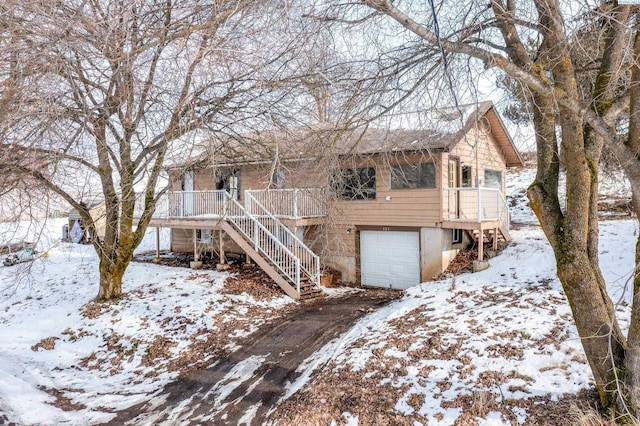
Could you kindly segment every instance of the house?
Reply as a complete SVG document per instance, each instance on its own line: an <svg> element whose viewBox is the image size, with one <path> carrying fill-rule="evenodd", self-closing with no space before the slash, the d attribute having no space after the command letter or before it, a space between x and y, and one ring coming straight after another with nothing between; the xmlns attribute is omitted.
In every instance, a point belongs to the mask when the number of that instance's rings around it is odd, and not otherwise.
<svg viewBox="0 0 640 426"><path fill-rule="evenodd" d="M343 279L374 287L405 288L430 279L443 272L460 249L471 240L492 241L495 245L499 239L510 240L508 211L505 199L505 169L522 165L522 160L492 102L430 112L431 125L417 130L393 130L370 128L340 131L322 126L252 133L238 139L226 138L213 141L205 154L171 169L172 190L161 199L150 226L172 228L172 251L193 252L195 260L203 253L211 251L223 258L231 252L244 253L259 265L292 297L298 298L316 292L321 264L341 271ZM483 258L483 244L479 244L479 259Z"/></svg>

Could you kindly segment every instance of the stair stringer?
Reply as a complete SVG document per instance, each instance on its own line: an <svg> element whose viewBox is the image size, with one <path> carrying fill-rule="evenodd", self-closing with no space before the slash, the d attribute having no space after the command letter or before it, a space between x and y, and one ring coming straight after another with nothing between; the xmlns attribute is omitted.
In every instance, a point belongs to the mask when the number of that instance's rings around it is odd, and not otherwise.
<svg viewBox="0 0 640 426"><path fill-rule="evenodd" d="M270 278L274 280L285 293L296 300L300 299L300 295L296 289L284 278L280 274L260 253L255 250L250 242L228 222L222 223L222 228L245 252L253 260L265 271Z"/></svg>

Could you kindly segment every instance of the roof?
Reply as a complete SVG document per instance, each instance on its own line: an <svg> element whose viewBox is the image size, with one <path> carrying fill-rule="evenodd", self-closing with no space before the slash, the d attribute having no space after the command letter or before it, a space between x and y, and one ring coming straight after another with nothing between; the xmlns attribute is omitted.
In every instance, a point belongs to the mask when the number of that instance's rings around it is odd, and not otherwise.
<svg viewBox="0 0 640 426"><path fill-rule="evenodd" d="M478 104L436 109L421 113L421 121L429 124L422 124L420 129L384 129L371 126L352 129L346 129L327 123L311 126L276 130L258 131L233 137L214 138L209 142L205 152L188 163L207 165L236 165L272 161L277 157L280 161L293 160L307 160L330 155L379 155L387 153L420 152L447 152L454 148L473 127L482 121L487 124L491 134L504 155L508 167L524 165L521 157L496 110L492 102L483 102Z"/></svg>

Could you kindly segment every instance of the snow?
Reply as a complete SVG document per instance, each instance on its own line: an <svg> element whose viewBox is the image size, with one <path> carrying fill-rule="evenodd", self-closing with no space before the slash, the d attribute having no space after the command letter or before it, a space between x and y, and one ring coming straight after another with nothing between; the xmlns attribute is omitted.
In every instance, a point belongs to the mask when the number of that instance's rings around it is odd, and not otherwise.
<svg viewBox="0 0 640 426"><path fill-rule="evenodd" d="M363 318L346 333L315 353L299 368L299 379L290 384L283 401L295 393L312 390L318 379L314 374L324 377L356 377L354 388L391 386L397 389L395 411L414 419L414 424L450 425L460 421L462 410L456 400L467 395L474 401L480 394L497 401L535 398L556 400L566 394L573 394L593 386L591 374L560 283L557 278L554 255L526 199L526 188L534 179L536 170L527 169L508 176L513 221L522 225L512 232L514 242L499 256L490 261L491 267L484 271L435 282L426 282L409 289L405 297ZM600 258L602 271L615 304L622 329L628 327L632 292L630 280L632 276L638 227L637 220L615 220L600 223ZM481 425L511 424L512 418L523 423L528 415L524 409L514 406L509 419L499 412L490 410L476 421ZM606 179L601 188L605 199L623 199L629 196L628 185ZM361 424L356 413L344 413L350 424ZM417 398L419 404L410 404L410 398Z"/></svg>
<svg viewBox="0 0 640 426"><path fill-rule="evenodd" d="M592 386L590 372L560 284L555 275L555 262L552 251L539 227L524 227L513 232L514 243L499 256L491 260L491 268L478 273L462 275L448 280L423 283L408 290L405 297L369 315L360 321L347 333L324 347L309 359L299 380L291 384L288 395L304 388L313 371L329 364L336 374L345 369L354 372L367 372L365 378L379 378L379 385L391 384L399 389L395 410L407 416L421 415L432 420L436 413L441 413L441 420L434 424L453 424L462 412L458 407L442 409L443 402L453 402L461 395L474 395L483 390L504 399L547 397L554 399ZM637 221L610 221L601 224L601 242L602 269L612 292L622 300L629 300L630 293L625 287L632 271ZM375 368L384 364L388 366L404 360L406 375L387 376ZM480 424L510 424L499 412L489 412ZM617 306L623 326L628 323L629 313L628 303ZM427 342L435 338L441 341L440 354L435 348L425 352ZM418 410L406 402L413 395L419 395L423 402ZM439 387L443 381L451 381L451 387L443 390ZM456 356L444 356L444 352L456 349ZM426 367L428 375L420 374Z"/></svg>
<svg viewBox="0 0 640 426"><path fill-rule="evenodd" d="M13 237L24 235L31 239L42 232L46 237L39 240L38 251L42 254L35 261L11 267L0 267L0 367L0 411L16 423L25 425L61 423L81 425L105 421L114 416L108 410L119 410L149 399L176 375L170 364L188 351L204 330L218 330L224 323L237 324L218 350L232 350L239 338L253 332L262 323L278 314L278 310L293 301L284 296L270 301L257 301L248 295L230 295L219 292L228 273L194 270L131 262L122 284L127 297L102 306L90 303L98 291L98 259L92 246L59 242L64 219L33 225L21 224L1 234ZM74 410L66 411L54 406L55 399L50 389L58 389L74 406ZM153 228L138 251L155 249L156 238ZM163 232L160 245L166 247L169 235ZM254 317L246 317L251 307ZM52 347L43 342L49 338Z"/></svg>
<svg viewBox="0 0 640 426"><path fill-rule="evenodd" d="M138 263L131 263L124 280L125 298L102 306L91 302L98 290L98 259L91 246L59 242L64 219L1 225L0 243L24 240L38 241L36 261L0 269L0 408L0 424L4 417L20 425L53 424L85 425L110 420L116 411L147 400L160 406L159 390L177 376L172 364L181 359L210 333L226 330L215 347L200 354L201 361L212 363L221 352L236 349L239 338L250 334L293 301L285 297L261 302L246 294L232 295L221 292L227 273ZM418 424L452 425L464 414L456 400L461 397L502 401L535 398L556 399L592 386L591 375L556 271L553 253L526 201L526 186L534 180L535 169L507 175L512 220L520 226L512 231L513 243L484 271L421 284L409 289L404 297L365 316L346 333L334 339L300 365L297 376L279 402L313 388L316 374L360 374L369 382L396 389L395 410ZM634 264L634 250L639 228L636 220L615 220L600 223L600 263L623 328L628 327L631 296L630 279ZM256 356L238 363L219 384L202 392L210 392L219 401L258 372L264 360ZM525 422L527 411L513 406L511 420L491 408L475 420L482 426ZM607 198L628 198L628 188L623 181L613 179L601 185ZM366 425L362 412L340 411L331 424ZM138 252L155 251L157 229L150 229ZM240 420L249 425L260 406L258 401ZM171 412L177 415L193 409L187 400ZM169 231L161 230L161 248L168 248ZM327 289L331 298L356 289Z"/></svg>

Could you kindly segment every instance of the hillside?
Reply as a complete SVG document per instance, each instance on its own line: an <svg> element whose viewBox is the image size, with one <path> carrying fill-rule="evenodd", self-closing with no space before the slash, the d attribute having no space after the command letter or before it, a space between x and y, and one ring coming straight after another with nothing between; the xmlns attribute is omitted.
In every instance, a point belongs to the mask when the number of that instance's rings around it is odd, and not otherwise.
<svg viewBox="0 0 640 426"><path fill-rule="evenodd" d="M404 297L368 315L301 364L279 406L273 409L267 423L280 425L301 424L411 424L483 424L574 424L581 410L593 401L591 378L561 285L555 276L554 256L525 201L524 192L535 171L527 169L508 176L514 224L513 243L493 260L488 270L420 284L408 290ZM100 306L91 302L97 291L97 258L91 247L58 242L62 221L7 227L2 234L8 239L33 238L42 231L39 247L41 255L36 261L12 267L0 267L0 424L96 424L111 419L115 412L154 398L158 391L181 374L226 358L244 338L282 315L297 302L270 291L253 291L251 286L237 283L253 272L216 272L133 262L125 277L123 300ZM628 287L639 224L630 218L606 221L601 224L600 256L602 267L624 328L628 322L630 293ZM604 201L624 198L625 185L611 184ZM150 234L141 251L154 247L155 235ZM357 289L333 290L334 296Z"/></svg>

